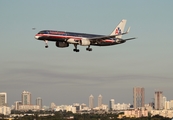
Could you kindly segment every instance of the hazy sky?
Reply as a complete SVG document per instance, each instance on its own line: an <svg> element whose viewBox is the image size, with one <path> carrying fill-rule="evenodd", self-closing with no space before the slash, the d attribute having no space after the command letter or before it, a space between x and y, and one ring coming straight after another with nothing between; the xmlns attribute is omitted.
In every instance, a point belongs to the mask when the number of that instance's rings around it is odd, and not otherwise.
<svg viewBox="0 0 173 120"><path fill-rule="evenodd" d="M116 103L133 103L133 87L138 86L145 87L146 103L151 102L154 95L154 90L162 90L168 100L173 99L172 93L173 87L173 17L172 13L173 9L173 1L149 0L142 1L136 0L131 1L105 0L77 0L73 1L67 0L53 0L49 1L43 0L31 0L25 1L21 0L15 1L0 0L0 5L0 88L0 92L7 92L9 105L13 105L14 101L21 100L21 93L25 90L31 92L32 96L32 103L35 104L36 97L42 97L44 105L50 105L51 101L59 105L63 104L84 103L88 104L88 97L93 94L95 101L95 107L97 104L97 98L100 93L103 97L103 103L108 104L110 99L114 98ZM111 32L122 19L127 19L126 29L130 26L131 28L130 33L122 38L135 37L139 38L120 45L108 47L94 47L92 52L85 51L86 47L79 47L80 53L73 52L73 44L68 48L57 48L54 42L49 42L49 49L44 48L44 42L34 39L34 35L40 31L45 29L60 30L75 32L93 33L107 35ZM37 28L34 30L31 28Z"/></svg>

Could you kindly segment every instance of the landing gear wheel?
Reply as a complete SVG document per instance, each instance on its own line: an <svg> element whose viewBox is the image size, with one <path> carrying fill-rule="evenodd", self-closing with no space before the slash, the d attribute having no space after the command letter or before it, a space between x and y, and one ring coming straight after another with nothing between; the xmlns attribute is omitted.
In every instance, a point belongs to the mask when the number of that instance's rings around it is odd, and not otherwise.
<svg viewBox="0 0 173 120"><path fill-rule="evenodd" d="M92 48L90 48L89 51L92 51Z"/></svg>
<svg viewBox="0 0 173 120"><path fill-rule="evenodd" d="M92 51L92 48L86 48L87 51Z"/></svg>
<svg viewBox="0 0 173 120"><path fill-rule="evenodd" d="M79 49L73 49L74 52L79 52Z"/></svg>

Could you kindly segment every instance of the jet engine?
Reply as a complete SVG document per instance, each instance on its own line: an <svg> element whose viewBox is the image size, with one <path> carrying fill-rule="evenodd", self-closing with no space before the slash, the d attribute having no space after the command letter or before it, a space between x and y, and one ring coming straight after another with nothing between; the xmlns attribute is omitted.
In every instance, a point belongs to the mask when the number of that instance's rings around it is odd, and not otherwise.
<svg viewBox="0 0 173 120"><path fill-rule="evenodd" d="M72 38L71 38L67 40L67 42L73 44L77 43L77 45L79 40L76 40Z"/></svg>
<svg viewBox="0 0 173 120"><path fill-rule="evenodd" d="M56 46L62 48L70 46L69 45L69 43L65 42L61 42L57 41L56 44Z"/></svg>
<svg viewBox="0 0 173 120"><path fill-rule="evenodd" d="M82 38L79 43L79 45L84 46L89 46L90 44L90 40L86 38Z"/></svg>

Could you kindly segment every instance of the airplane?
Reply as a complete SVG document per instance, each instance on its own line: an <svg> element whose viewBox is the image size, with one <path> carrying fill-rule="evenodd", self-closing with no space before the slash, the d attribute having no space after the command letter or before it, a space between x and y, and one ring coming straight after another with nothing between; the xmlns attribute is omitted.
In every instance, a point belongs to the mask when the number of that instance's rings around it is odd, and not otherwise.
<svg viewBox="0 0 173 120"><path fill-rule="evenodd" d="M39 32L35 35L35 39L44 41L45 43L45 48L48 48L48 41L54 41L56 46L60 48L70 47L69 46L69 44L73 44L75 48L72 50L75 52L79 52L79 49L77 49L77 45L85 46L89 46L85 49L88 51L92 51L92 47L91 49L90 46L108 46L120 44L124 43L129 40L136 39L135 37L132 38L122 39L122 35L129 33L130 29L130 26L125 33L124 31L123 33L126 22L128 20L123 19L113 31L110 35L104 35L88 34L84 33L68 32L63 31L47 30L43 30Z"/></svg>

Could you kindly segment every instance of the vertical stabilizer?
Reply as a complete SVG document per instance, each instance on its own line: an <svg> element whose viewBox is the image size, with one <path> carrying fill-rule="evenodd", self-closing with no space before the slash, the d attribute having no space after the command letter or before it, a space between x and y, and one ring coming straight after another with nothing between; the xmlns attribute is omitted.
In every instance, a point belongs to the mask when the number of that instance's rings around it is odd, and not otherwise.
<svg viewBox="0 0 173 120"><path fill-rule="evenodd" d="M127 20L124 19L122 20L121 21L118 25L113 31L110 35L116 35L120 34L124 32L124 30L126 23ZM117 38L121 38L123 36L121 35L117 36L115 37Z"/></svg>

